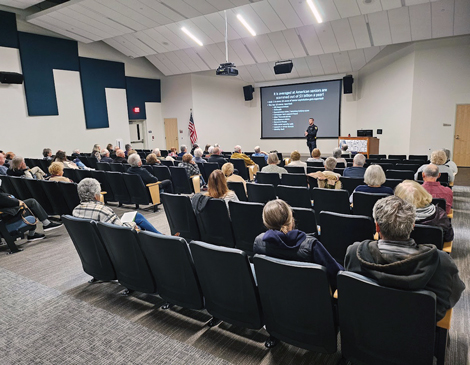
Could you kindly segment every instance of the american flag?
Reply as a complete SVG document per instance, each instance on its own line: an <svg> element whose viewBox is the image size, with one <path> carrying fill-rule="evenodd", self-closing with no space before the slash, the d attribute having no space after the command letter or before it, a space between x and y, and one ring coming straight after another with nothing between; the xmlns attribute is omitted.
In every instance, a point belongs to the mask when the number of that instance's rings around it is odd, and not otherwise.
<svg viewBox="0 0 470 365"><path fill-rule="evenodd" d="M192 144L196 143L197 139L197 134L194 121L193 119L192 112L190 114L189 124L188 127L190 135L190 139Z"/></svg>

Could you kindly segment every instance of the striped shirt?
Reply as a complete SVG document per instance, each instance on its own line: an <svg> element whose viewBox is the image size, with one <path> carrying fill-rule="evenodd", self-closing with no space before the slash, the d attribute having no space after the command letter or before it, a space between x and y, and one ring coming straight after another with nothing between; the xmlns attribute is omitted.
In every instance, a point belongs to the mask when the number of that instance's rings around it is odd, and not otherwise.
<svg viewBox="0 0 470 365"><path fill-rule="evenodd" d="M113 224L120 226L124 226L132 228L136 227L136 222L125 222L123 223L110 207L106 206L101 202L95 201L89 201L87 202L82 202L74 209L72 213L74 217L89 219L102 222Z"/></svg>

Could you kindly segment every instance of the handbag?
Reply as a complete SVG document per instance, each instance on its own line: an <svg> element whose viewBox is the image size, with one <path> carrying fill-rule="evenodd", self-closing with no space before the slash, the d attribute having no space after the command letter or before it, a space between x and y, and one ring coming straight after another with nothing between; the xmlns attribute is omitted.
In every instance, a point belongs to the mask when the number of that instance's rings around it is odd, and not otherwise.
<svg viewBox="0 0 470 365"><path fill-rule="evenodd" d="M25 205L25 206L20 209L20 213L22 221L26 224L28 225L35 226L38 222L38 220L31 211L30 208ZM29 222L26 218L27 216L31 216L34 217L35 221L33 223Z"/></svg>

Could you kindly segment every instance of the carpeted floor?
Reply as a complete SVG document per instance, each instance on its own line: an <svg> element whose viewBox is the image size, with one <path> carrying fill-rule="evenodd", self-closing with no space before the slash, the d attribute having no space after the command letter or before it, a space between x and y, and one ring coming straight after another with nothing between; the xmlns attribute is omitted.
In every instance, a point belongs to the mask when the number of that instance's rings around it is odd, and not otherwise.
<svg viewBox="0 0 470 365"><path fill-rule="evenodd" d="M13 255L5 255L6 247L0 245L0 364L120 364L201 363L272 364L336 364L340 357L340 351L333 355L323 355L304 350L282 343L272 350L268 350L263 346L268 334L263 330L257 331L247 330L224 323L210 330L205 324L211 317L206 311L194 311L175 307L170 310L163 310L159 308L163 301L156 296L142 294L124 297L117 294L123 289L118 283L87 284L90 277L83 272L79 258L64 227L48 233L45 240L22 244L23 252ZM470 281L470 259L468 253L470 241L470 188L458 186L454 188L454 218L455 238L452 256L459 267L461 276L469 289ZM446 364L470 364L469 350L470 340L470 296L468 288L454 310ZM162 233L170 234L164 211L153 213L141 211ZM113 207L119 215L128 209Z"/></svg>

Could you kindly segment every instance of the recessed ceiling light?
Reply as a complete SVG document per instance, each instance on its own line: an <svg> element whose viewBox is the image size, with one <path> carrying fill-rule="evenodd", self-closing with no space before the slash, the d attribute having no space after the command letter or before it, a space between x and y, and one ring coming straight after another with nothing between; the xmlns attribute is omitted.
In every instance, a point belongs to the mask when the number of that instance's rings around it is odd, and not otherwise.
<svg viewBox="0 0 470 365"><path fill-rule="evenodd" d="M237 18L245 27L250 33L252 36L256 36L256 32L252 29L250 25L246 22L242 16L243 15L238 14L237 17Z"/></svg>
<svg viewBox="0 0 470 365"><path fill-rule="evenodd" d="M316 19L318 23L322 23L323 21L321 16L314 3L313 4L313 0L307 0L307 2Z"/></svg>
<svg viewBox="0 0 470 365"><path fill-rule="evenodd" d="M190 32L184 27L182 27L181 30L186 34L194 41L198 44L198 45L203 46L203 43Z"/></svg>

